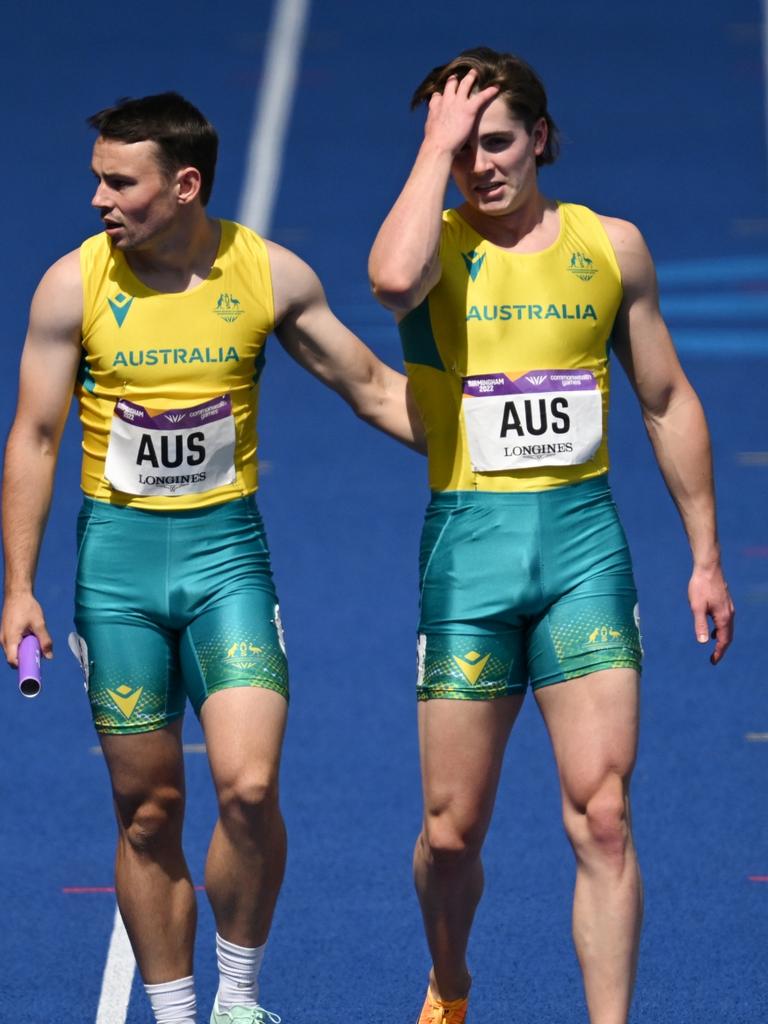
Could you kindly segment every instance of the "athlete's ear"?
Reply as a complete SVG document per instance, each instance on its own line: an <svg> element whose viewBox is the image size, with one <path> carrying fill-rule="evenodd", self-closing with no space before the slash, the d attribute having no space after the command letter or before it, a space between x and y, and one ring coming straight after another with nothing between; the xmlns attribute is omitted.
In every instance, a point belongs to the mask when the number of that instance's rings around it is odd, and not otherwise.
<svg viewBox="0 0 768 1024"><path fill-rule="evenodd" d="M188 204L199 196L201 187L201 176L199 170L194 167L185 167L176 172L176 181L178 200L180 204Z"/></svg>
<svg viewBox="0 0 768 1024"><path fill-rule="evenodd" d="M533 127L534 151L535 156L540 156L544 151L548 137L548 126L545 117L540 117Z"/></svg>

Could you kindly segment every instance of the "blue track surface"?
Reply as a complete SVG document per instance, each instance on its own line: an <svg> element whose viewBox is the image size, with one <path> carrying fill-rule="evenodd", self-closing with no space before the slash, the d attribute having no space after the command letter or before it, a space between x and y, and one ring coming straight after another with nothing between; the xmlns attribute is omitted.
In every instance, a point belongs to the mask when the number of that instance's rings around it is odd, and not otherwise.
<svg viewBox="0 0 768 1024"><path fill-rule="evenodd" d="M768 605L768 454L765 396L768 373L768 274L764 92L758 0L649 2L641 5L551 3L490 11L433 1L354 5L328 0L313 9L272 233L316 266L336 311L390 363L400 362L396 333L368 294L364 262L374 234L405 176L420 136L421 115L407 113L409 94L427 69L477 42L520 51L542 72L565 141L561 160L542 180L545 191L639 223L659 263L665 310L713 428L724 560L739 610L737 644L716 671L694 643L685 595L689 562L681 528L652 460L635 402L617 370L612 428L613 482L635 557L647 654L641 748L635 779L635 824L646 883L647 913L632 1024L748 1024L768 1019L768 883L749 879L768 876L768 743L746 740L768 731L763 653ZM268 464L261 494L287 630L294 696L282 778L290 844L288 872L263 973L263 997L288 1023L414 1021L429 964L410 878L410 852L420 815L414 700L417 543L427 484L421 460L365 428L271 343L264 387L260 452ZM10 157L4 161L7 257L1 284L5 333L0 428L6 433L13 411L17 363L31 291L45 267L98 227L88 206L90 137L83 118L118 97L176 87L200 105L220 130L223 148L212 211L235 216L271 4L138 4L114 10L82 2L56 7L34 1L5 14L0 73ZM37 702L22 702L10 672L1 690L0 1021L93 1023L115 907L110 894L69 895L64 887L110 886L114 834L107 781L74 662L65 648L70 627L79 451L76 428L69 425L38 587L58 649ZM561 832L556 777L542 724L529 706L512 737L487 854L487 887L471 947L475 979L472 1020L547 1024L587 1020L568 932L572 858ZM204 757L190 754L187 846L194 879L199 882L215 806ZM203 899L197 955L200 1005L207 1011L215 988L212 921ZM128 1024L150 1021L143 994L134 986ZM199 728L189 715L188 739L199 742Z"/></svg>

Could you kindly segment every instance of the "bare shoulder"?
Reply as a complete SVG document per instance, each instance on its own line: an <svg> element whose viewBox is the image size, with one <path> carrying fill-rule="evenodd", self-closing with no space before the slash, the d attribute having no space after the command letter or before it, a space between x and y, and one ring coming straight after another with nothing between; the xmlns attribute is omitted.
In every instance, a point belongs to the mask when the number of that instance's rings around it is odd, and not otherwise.
<svg viewBox="0 0 768 1024"><path fill-rule="evenodd" d="M62 257L49 267L41 279L33 298L31 310L31 320L47 322L54 319L58 322L63 330L81 324L83 310L82 279L79 250L73 250Z"/></svg>
<svg viewBox="0 0 768 1024"><path fill-rule="evenodd" d="M274 242L265 240L271 270L276 322L280 323L288 313L300 311L323 297L322 286L316 274L308 264L292 251Z"/></svg>
<svg viewBox="0 0 768 1024"><path fill-rule="evenodd" d="M598 218L605 230L615 250L618 255L630 252L648 252L647 246L640 230L634 223L623 219L597 214Z"/></svg>
<svg viewBox="0 0 768 1024"><path fill-rule="evenodd" d="M634 284L645 287L656 277L652 258L646 242L639 228L630 221L597 214L613 247L622 275L625 288Z"/></svg>
<svg viewBox="0 0 768 1024"><path fill-rule="evenodd" d="M82 288L82 277L79 248L64 255L51 265L42 277L40 284L45 286L64 291L70 291Z"/></svg>

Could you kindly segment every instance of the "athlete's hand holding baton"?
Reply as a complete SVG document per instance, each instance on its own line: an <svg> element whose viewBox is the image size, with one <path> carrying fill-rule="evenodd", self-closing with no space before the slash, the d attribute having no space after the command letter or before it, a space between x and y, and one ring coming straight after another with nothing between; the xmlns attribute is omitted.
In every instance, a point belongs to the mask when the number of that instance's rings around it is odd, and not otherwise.
<svg viewBox="0 0 768 1024"><path fill-rule="evenodd" d="M51 658L53 653L51 639L45 624L42 610L32 595L26 598L7 596L3 612L0 639L5 650L9 666L17 669L18 686L21 694L27 698L37 697L41 690L41 667L43 658ZM10 641L11 637L21 639L16 642Z"/></svg>

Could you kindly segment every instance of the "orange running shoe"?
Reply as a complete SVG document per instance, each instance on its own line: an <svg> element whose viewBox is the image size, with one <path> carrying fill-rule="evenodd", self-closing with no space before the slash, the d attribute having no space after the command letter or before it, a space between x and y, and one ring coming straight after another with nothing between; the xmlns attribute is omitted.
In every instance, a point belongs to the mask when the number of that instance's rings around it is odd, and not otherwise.
<svg viewBox="0 0 768 1024"><path fill-rule="evenodd" d="M468 997L451 1001L441 1001L434 994L430 986L417 1024L464 1024L466 1017L468 1005Z"/></svg>

